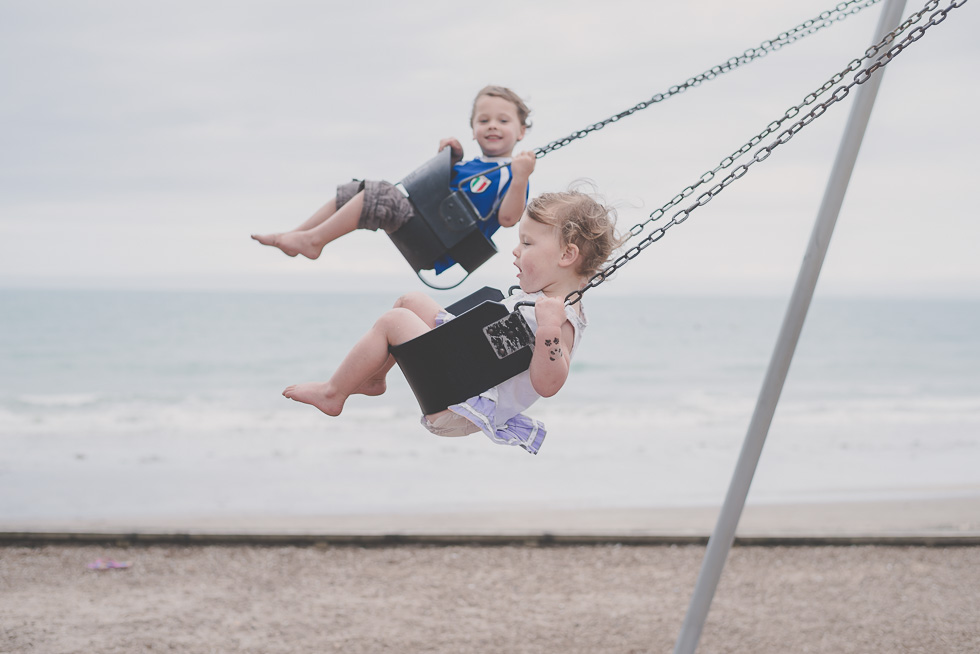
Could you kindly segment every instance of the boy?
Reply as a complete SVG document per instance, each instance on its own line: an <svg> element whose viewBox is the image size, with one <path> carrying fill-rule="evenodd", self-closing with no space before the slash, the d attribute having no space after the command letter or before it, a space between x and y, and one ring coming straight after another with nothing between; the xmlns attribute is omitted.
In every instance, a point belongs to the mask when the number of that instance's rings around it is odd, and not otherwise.
<svg viewBox="0 0 980 654"><path fill-rule="evenodd" d="M446 147L452 148L453 180L461 180L510 161L510 166L481 175L469 181L463 189L483 216L490 216L478 226L488 238L501 226L511 227L520 220L528 195L528 180L535 167L536 159L533 152L525 151L513 157L514 146L522 140L529 125L528 118L530 111L522 100L512 90L498 86L488 86L480 90L475 99L470 120L473 136L482 151L480 157L462 163L463 149L457 138L444 138L439 145L439 152ZM326 244L357 229L376 230L380 227L390 234L402 227L413 216L413 209L407 198L392 184L382 181L362 181L338 186L337 195L293 231L278 234L252 235L259 243L277 247L289 256L302 255L310 259L318 258ZM435 270L439 274L456 263L448 256L436 261Z"/></svg>

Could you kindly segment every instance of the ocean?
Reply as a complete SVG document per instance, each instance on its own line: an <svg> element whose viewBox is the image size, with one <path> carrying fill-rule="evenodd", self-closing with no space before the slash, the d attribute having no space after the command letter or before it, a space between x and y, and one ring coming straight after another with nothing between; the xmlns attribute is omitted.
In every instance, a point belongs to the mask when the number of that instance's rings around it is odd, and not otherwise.
<svg viewBox="0 0 980 654"><path fill-rule="evenodd" d="M28 521L114 520L132 517L286 516L498 510L513 507L556 509L719 505L724 497L785 310L786 298L621 297L592 292L584 298L590 324L565 389L528 411L549 427L540 455L492 443L480 434L458 439L435 438L419 425L419 406L396 369L384 397L353 396L341 417L333 418L280 396L290 383L326 379L347 349L395 297L385 295L63 290L1 290L0 295L0 525ZM749 496L750 504L976 496L980 490L980 300L845 299L815 298Z"/></svg>

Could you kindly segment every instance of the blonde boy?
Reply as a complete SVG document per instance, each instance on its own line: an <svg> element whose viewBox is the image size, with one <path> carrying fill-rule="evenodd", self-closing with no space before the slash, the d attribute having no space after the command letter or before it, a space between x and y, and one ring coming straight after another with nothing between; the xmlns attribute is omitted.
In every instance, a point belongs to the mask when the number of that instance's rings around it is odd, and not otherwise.
<svg viewBox="0 0 980 654"><path fill-rule="evenodd" d="M488 238L502 226L511 227L520 220L528 195L528 180L534 169L536 160L533 152L526 151L513 156L514 147L525 137L530 111L520 97L506 87L488 86L478 92L473 105L470 121L473 137L482 151L480 157L463 162L463 146L455 137L441 139L438 149L451 148L455 181L480 174L467 183L463 189L483 216L490 216L478 225ZM337 195L291 232L257 235L251 237L264 245L277 247L289 256L302 255L312 260L319 257L325 245L357 229L383 230L390 234L402 227L413 216L413 209L407 198L393 185L384 181L356 181L338 186ZM439 274L456 263L447 256L436 262L435 269ZM509 161L510 166L494 171L489 170Z"/></svg>

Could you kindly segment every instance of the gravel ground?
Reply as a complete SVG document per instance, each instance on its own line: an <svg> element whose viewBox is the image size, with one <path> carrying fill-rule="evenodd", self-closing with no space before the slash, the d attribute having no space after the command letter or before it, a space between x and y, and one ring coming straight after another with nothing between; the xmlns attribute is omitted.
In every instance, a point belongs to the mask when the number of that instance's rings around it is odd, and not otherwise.
<svg viewBox="0 0 980 654"><path fill-rule="evenodd" d="M672 652L705 550L700 546L490 547L294 548L286 547L141 547L52 546L0 548L0 652L78 653L151 652L398 652L563 652ZM875 652L980 653L980 547L736 547L731 554L700 642L699 653ZM92 571L86 565L100 558L131 562L129 569Z"/></svg>

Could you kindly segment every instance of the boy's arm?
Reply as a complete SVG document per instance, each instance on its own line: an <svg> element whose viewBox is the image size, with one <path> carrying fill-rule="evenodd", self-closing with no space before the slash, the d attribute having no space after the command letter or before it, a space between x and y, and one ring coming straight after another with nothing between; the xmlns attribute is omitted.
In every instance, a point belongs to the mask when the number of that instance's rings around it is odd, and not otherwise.
<svg viewBox="0 0 980 654"><path fill-rule="evenodd" d="M511 165L512 180L498 210L498 221L502 227L512 227L518 223L524 211L528 188L528 181L535 168L536 158L533 152L525 151L513 157Z"/></svg>
<svg viewBox="0 0 980 654"><path fill-rule="evenodd" d="M447 137L440 141L437 152L441 152L447 146L451 148L451 163L454 165L462 160L464 152L461 144L455 137Z"/></svg>
<svg viewBox="0 0 980 654"><path fill-rule="evenodd" d="M565 315L563 299L541 297L535 301L535 315L539 325L535 335L535 346L530 366L531 383L536 393L543 397L551 397L559 391L567 379L570 367L570 352L574 337L574 328Z"/></svg>

